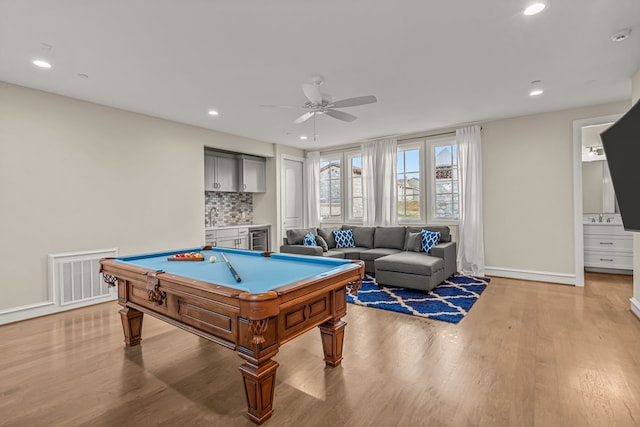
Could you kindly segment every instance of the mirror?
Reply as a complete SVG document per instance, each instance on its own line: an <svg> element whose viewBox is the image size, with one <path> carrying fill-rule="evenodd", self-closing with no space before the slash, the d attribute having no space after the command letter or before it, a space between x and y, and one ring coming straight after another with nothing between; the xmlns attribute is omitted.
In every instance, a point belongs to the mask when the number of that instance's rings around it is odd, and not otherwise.
<svg viewBox="0 0 640 427"><path fill-rule="evenodd" d="M612 123L594 125L582 127L582 172L583 206L583 213L618 213L617 205L609 171L600 137L600 133L609 127Z"/></svg>

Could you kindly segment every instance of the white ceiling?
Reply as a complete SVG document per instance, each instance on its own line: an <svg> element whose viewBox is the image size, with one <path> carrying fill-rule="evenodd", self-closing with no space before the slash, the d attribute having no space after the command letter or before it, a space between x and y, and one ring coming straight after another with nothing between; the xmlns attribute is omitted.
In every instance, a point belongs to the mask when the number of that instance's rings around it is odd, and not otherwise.
<svg viewBox="0 0 640 427"><path fill-rule="evenodd" d="M631 91L630 77L640 66L640 0L548 0L548 8L538 16L522 16L527 0L317 0L0 0L0 80L145 114L266 141L313 149L393 135L433 130L467 123L629 99ZM263 108L261 104L302 105L305 100L300 84L309 82L314 74L326 79L321 91L331 94L335 100L362 95L377 95L378 103L343 109L359 118L350 124L323 115L317 118L317 142L313 141L313 119L296 126L292 122L303 110ZM541 80L546 93L536 99L527 95L532 80ZM632 28L631 38L619 43L610 42L611 35L624 28ZM30 64L35 57L46 57L54 66L47 71ZM206 113L212 107L221 113L215 119ZM302 133L311 137L306 141L298 140Z"/></svg>

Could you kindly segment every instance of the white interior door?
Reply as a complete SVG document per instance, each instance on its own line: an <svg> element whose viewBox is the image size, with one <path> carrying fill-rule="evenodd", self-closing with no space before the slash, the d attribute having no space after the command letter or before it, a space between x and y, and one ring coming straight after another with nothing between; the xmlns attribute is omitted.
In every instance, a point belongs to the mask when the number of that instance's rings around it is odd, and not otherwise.
<svg viewBox="0 0 640 427"><path fill-rule="evenodd" d="M304 181L303 173L304 159L289 157L283 157L282 162L281 196L282 204L282 237L286 237L286 230L297 228L302 228L304 224Z"/></svg>

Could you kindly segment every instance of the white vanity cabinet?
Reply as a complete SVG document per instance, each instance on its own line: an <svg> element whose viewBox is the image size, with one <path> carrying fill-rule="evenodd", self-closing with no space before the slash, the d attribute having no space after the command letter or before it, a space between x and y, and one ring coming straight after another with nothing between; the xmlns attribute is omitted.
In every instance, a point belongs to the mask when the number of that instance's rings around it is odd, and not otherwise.
<svg viewBox="0 0 640 427"><path fill-rule="evenodd" d="M219 247L249 250L249 226L240 226L238 227L228 227L205 230L205 240L207 245L211 245L215 247Z"/></svg>
<svg viewBox="0 0 640 427"><path fill-rule="evenodd" d="M633 238L632 233L625 231L622 225L618 224L611 224L599 223L586 223L583 225L584 229L584 268L623 270L633 270Z"/></svg>

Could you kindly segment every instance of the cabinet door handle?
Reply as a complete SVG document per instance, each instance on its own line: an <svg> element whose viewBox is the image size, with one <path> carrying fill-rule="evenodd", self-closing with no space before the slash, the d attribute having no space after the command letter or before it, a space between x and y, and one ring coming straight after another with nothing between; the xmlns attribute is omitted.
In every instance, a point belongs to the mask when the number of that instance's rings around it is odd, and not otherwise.
<svg viewBox="0 0 640 427"><path fill-rule="evenodd" d="M613 262L615 260L611 259L606 259L600 258L600 262L601 261Z"/></svg>
<svg viewBox="0 0 640 427"><path fill-rule="evenodd" d="M600 242L601 245L612 245L615 243L611 242Z"/></svg>

